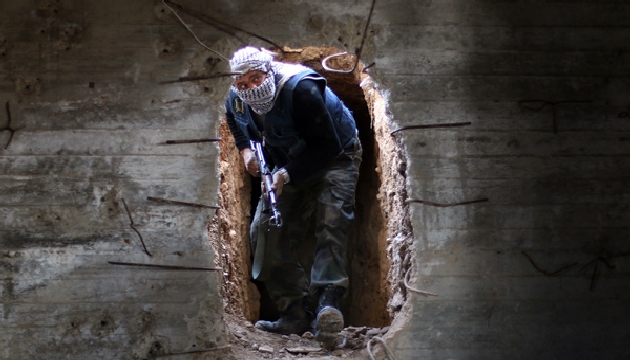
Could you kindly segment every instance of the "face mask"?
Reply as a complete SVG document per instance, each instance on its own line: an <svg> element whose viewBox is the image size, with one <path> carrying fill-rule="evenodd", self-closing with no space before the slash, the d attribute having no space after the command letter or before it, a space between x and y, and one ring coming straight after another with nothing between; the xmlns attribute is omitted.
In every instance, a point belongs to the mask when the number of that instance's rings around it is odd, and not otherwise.
<svg viewBox="0 0 630 360"><path fill-rule="evenodd" d="M272 71L268 71L264 81L259 86L249 89L238 90L235 86L232 86L233 91L258 114L261 115L265 114L270 111L274 104L274 100L276 89L275 76Z"/></svg>

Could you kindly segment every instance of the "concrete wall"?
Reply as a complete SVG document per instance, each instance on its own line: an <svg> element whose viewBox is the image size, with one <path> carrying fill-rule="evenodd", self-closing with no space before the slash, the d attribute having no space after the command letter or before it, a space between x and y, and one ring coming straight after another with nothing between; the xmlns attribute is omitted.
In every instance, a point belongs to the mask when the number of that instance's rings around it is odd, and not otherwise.
<svg viewBox="0 0 630 360"><path fill-rule="evenodd" d="M617 359L629 356L628 226L630 109L628 4L602 1L377 1L363 54L364 63L376 62L370 72L388 99L393 129L416 124L472 122L460 128L399 131L407 157L407 192L412 200L449 204L489 199L467 205L440 207L411 202L414 257L410 285L439 295L429 297L410 292L386 339L399 359ZM0 157L0 281L0 354L9 359L64 358L140 359L156 354L226 346L219 272L173 270L112 265L110 261L205 267L215 266L206 228L215 210L151 202L150 196L208 205L216 205L219 180L217 169L218 147L212 142L166 145L164 141L216 137L227 80L159 85L161 81L225 70L225 62L200 47L158 1L0 1L0 98L6 109L0 113L0 132ZM186 1L180 3L290 47L331 45L353 51L360 43L370 2L306 1ZM184 16L201 40L226 55L252 38L236 37ZM144 241L148 255L130 224L129 213Z"/></svg>
<svg viewBox="0 0 630 360"><path fill-rule="evenodd" d="M403 131L395 135L403 138L409 161L408 190L411 199L447 204L489 199L468 205L441 207L411 203L415 250L413 287L433 293L438 297L411 294L404 310L407 327L393 335L393 346L402 359L621 359L629 356L628 265L628 180L630 165L628 138L629 74L627 45L630 35L622 19L630 13L629 5L605 2L435 1L383 5L377 10L380 29L374 40L378 77L390 90L390 110L399 127L417 124L471 122L468 126L448 129Z"/></svg>
<svg viewBox="0 0 630 360"><path fill-rule="evenodd" d="M221 111L207 103L210 94L198 86L158 85L159 81L176 79L187 74L197 50L176 22L159 20L153 1L62 1L1 1L1 35L4 51L0 61L0 99L2 106L0 125L16 130L9 142L10 131L0 132L0 246L1 250L0 283L0 359L143 359L153 353L176 352L225 345L219 272L178 270L115 265L110 262L213 268L215 255L208 238L207 227L216 210L147 201L147 196L216 206L218 182L218 145L214 142L166 145L167 140L215 138ZM144 243L130 225L130 215Z"/></svg>

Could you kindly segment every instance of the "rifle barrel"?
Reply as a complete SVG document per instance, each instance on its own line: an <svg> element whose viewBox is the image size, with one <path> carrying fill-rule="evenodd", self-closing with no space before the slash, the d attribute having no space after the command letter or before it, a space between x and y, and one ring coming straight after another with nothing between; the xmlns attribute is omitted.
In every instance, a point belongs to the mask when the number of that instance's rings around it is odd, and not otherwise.
<svg viewBox="0 0 630 360"><path fill-rule="evenodd" d="M273 184L273 177L265 159L262 144L256 141L250 140L250 145L256 156L259 166L260 171L266 191L267 198L271 206L272 215L271 213L270 223L279 227L282 225L281 215L279 210L277 208L277 195L275 189L272 188Z"/></svg>

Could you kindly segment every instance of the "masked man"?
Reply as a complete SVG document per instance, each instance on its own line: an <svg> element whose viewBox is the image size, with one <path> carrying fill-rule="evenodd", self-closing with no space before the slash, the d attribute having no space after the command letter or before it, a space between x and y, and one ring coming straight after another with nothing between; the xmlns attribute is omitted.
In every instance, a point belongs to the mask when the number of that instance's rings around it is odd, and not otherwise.
<svg viewBox="0 0 630 360"><path fill-rule="evenodd" d="M282 215L282 227L269 226L269 214L265 212L262 197L251 225L251 239L255 253L254 268L258 259L262 259L262 269L253 276L263 282L282 316L276 321L257 321L256 327L273 333L288 334L314 330L321 341L328 341L344 328L344 319L339 307L340 300L346 293L350 282L345 269L347 235L354 216L354 201L362 150L353 116L339 98L327 87L325 79L313 70L301 65L276 62L269 52L253 47L245 47L235 52L230 62L231 71L237 73L226 103L226 118L248 172L254 176L260 176L258 160L250 147L250 140L262 142L267 163L273 170L273 184L277 197L277 207ZM311 231L316 243L309 278L296 253ZM315 315L309 310L309 296L317 297L317 306Z"/></svg>

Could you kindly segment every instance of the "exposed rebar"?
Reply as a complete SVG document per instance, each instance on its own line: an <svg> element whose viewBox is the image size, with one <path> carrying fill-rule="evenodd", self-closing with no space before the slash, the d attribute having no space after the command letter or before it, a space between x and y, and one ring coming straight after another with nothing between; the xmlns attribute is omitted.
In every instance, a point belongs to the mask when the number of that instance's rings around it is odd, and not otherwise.
<svg viewBox="0 0 630 360"><path fill-rule="evenodd" d="M377 0L372 0L372 2L367 19L363 33L362 39L359 48L356 49L355 57L355 61L353 67L349 70L342 70L330 68L327 63L330 59L343 56L348 54L348 52L342 52L331 55L323 59L321 63L323 68L328 71L332 72L345 73L352 73L356 68L360 60L369 25L371 21L372 16L376 1ZM374 65L373 62L370 67Z"/></svg>
<svg viewBox="0 0 630 360"><path fill-rule="evenodd" d="M176 205L180 205L199 208L220 209L220 207L219 206L207 205L198 204L194 203L171 200L160 198L152 197L148 196L146 200L152 201L170 204Z"/></svg>
<svg viewBox="0 0 630 360"><path fill-rule="evenodd" d="M467 205L477 203L490 201L489 200L488 198L483 198L481 199L480 199L469 201L454 203L447 203L449 204L442 203L438 203L422 200L409 199L404 202L408 203L418 203L432 206L441 207L449 207Z"/></svg>
<svg viewBox="0 0 630 360"><path fill-rule="evenodd" d="M177 83L195 81L207 80L212 79L226 77L230 77L236 75L241 75L241 73L232 72L229 72L225 73L220 73L211 75L201 76L197 76L181 77L176 80L170 80L159 82L160 85Z"/></svg>
<svg viewBox="0 0 630 360"><path fill-rule="evenodd" d="M419 129L430 129L447 128L464 126L469 125L472 123L470 122L458 122L457 123L453 123L431 124L425 124L405 126L391 132L390 135L393 135L399 132L408 130Z"/></svg>
<svg viewBox="0 0 630 360"><path fill-rule="evenodd" d="M155 264L135 263L125 262L109 261L108 263L112 265L118 265L140 267L144 267L165 269L172 270L182 270L205 271L219 271L223 268L207 267L195 267L181 266L169 265Z"/></svg>
<svg viewBox="0 0 630 360"><path fill-rule="evenodd" d="M200 353L209 352L226 349L232 347L229 345L224 345L226 346L221 346L213 348L194 350L187 351L175 353L161 354L159 354L155 355L156 358L163 357L175 356Z"/></svg>
<svg viewBox="0 0 630 360"><path fill-rule="evenodd" d="M185 7L170 0L163 0L167 3L174 6L179 10L193 17L230 35L237 36L232 32L227 29L230 29L241 32L256 38L273 46L279 50L279 51L283 51L281 46L266 38L262 36L252 32L227 23L210 16Z"/></svg>
<svg viewBox="0 0 630 360"><path fill-rule="evenodd" d="M164 143L167 144L181 144L196 143L213 142L217 142L221 141L221 138L213 138L211 139L198 139L178 140L168 140Z"/></svg>

